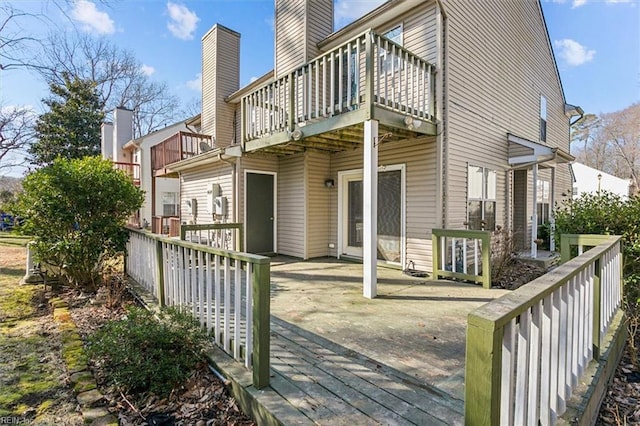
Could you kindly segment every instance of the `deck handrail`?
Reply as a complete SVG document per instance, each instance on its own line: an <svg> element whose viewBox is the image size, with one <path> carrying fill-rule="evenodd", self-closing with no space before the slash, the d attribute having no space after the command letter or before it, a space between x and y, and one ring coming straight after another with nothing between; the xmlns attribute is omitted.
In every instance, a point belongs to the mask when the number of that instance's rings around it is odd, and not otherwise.
<svg viewBox="0 0 640 426"><path fill-rule="evenodd" d="M294 131L312 121L330 117L356 109L377 106L402 113L418 120L435 121L435 77L436 67L398 44L368 29L342 45L322 54L290 72L241 97L241 137L243 145L248 141L287 131L294 137Z"/></svg>
<svg viewBox="0 0 640 426"><path fill-rule="evenodd" d="M189 158L204 152L201 148L200 143L204 142L211 146L213 139L211 135L202 134L184 131L178 131L159 143L151 147L151 166L154 171L164 169L170 164Z"/></svg>
<svg viewBox="0 0 640 426"><path fill-rule="evenodd" d="M472 425L553 424L565 412L567 403L591 359L598 359L608 329L621 314L622 286L622 269L621 236L598 238L599 244L541 277L473 311L468 317L465 388L465 422ZM583 240L596 241L590 237L581 236Z"/></svg>
<svg viewBox="0 0 640 426"><path fill-rule="evenodd" d="M196 242L207 245L212 247L238 251L243 251L244 231L244 227L242 223L214 223L212 224L184 224L180 226L180 239L185 241Z"/></svg>
<svg viewBox="0 0 640 426"><path fill-rule="evenodd" d="M491 270L490 257L491 231L469 230L437 229L432 229L432 259L433 279L444 277L477 282L482 284L484 288L491 288Z"/></svg>
<svg viewBox="0 0 640 426"><path fill-rule="evenodd" d="M140 164L136 163L120 162L116 162L112 162L115 169L123 171L126 175L132 179L134 185L139 186L140 184Z"/></svg>
<svg viewBox="0 0 640 426"><path fill-rule="evenodd" d="M129 228L129 236L125 266L127 275L153 295L160 306L176 306L192 314L211 335L215 344L235 359L244 363L245 367L252 370L254 386L259 389L269 386L270 316L270 259L264 256L214 248L198 244L160 236Z"/></svg>

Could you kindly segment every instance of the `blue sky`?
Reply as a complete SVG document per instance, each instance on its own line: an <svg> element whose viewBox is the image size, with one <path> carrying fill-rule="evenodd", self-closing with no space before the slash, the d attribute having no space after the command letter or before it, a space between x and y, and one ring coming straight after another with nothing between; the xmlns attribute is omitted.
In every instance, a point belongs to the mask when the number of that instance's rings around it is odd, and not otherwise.
<svg viewBox="0 0 640 426"><path fill-rule="evenodd" d="M270 70L273 64L273 0L107 0L94 2L87 0L69 0L65 7L66 17L51 1L9 0L18 9L46 15L58 32L72 26L70 20L82 31L105 37L118 46L132 51L151 78L167 82L171 90L186 103L200 97L201 36L217 22L241 33L241 85ZM640 100L640 0L543 0L543 7L567 101L580 106L587 112L599 113L620 110ZM0 93L2 105L32 105L38 113L42 112L41 99L48 95L47 87L35 75L19 70L0 71ZM336 29L380 4L382 0L335 0ZM39 20L23 20L24 34L44 35L48 28Z"/></svg>

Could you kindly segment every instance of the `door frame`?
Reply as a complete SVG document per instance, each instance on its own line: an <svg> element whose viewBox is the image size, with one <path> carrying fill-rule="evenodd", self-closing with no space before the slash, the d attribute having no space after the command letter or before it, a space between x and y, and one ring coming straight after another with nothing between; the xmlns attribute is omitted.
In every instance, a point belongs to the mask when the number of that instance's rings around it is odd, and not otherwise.
<svg viewBox="0 0 640 426"><path fill-rule="evenodd" d="M348 255L344 254L344 238L346 234L345 225L347 221L346 215L348 210L344 198L346 197L345 188L346 182L363 175L363 169L351 169L349 170L338 171L338 201L337 224L337 257L339 260L342 256L349 257L353 257ZM378 172L400 170L401 174L401 220L400 241L401 255L400 266L404 267L406 263L406 164L404 163L382 166L378 166ZM397 265L397 263L378 260L376 261L386 264Z"/></svg>
<svg viewBox="0 0 640 426"><path fill-rule="evenodd" d="M273 177L273 249L273 253L277 253L277 180L277 172L249 169L245 169L243 176L244 180L243 189L243 210L244 236L243 247L247 248L247 243L248 233L246 228L247 218L247 197L248 189L247 180L247 175L251 173L253 174L272 175Z"/></svg>

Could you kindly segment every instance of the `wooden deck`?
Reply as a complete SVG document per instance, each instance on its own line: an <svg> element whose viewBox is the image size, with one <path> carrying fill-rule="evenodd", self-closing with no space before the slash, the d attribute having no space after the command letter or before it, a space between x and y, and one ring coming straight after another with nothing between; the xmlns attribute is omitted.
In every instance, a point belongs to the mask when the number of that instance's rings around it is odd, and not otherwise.
<svg viewBox="0 0 640 426"><path fill-rule="evenodd" d="M272 372L271 389L300 413L299 419L291 419L294 423L330 425L440 425L463 424L463 402L450 397L417 381L403 373L274 317L272 321L271 358Z"/></svg>

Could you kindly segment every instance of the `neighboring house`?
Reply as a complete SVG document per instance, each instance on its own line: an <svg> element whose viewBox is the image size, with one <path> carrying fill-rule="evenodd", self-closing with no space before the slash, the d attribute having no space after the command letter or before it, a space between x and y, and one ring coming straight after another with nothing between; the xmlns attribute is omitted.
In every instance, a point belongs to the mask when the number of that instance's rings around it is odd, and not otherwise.
<svg viewBox="0 0 640 426"><path fill-rule="evenodd" d="M580 163L575 162L571 164L571 169L574 181L572 193L574 198L578 198L585 193L598 193L601 191L606 191L618 195L624 199L628 198L630 191L630 180L620 178L590 167Z"/></svg>
<svg viewBox="0 0 640 426"><path fill-rule="evenodd" d="M136 139L132 139L133 131L133 111L120 107L114 110L112 123L103 123L101 134L101 145L103 158L112 160L116 168L126 171L132 177L134 184L138 185L145 193L145 199L143 205L131 220L131 224L138 226L151 225L154 217L159 218L179 217L180 211L180 184L178 179L170 177L156 177L152 167L151 148L161 142L174 135L199 131L199 116L179 122ZM156 231L162 231L162 219Z"/></svg>
<svg viewBox="0 0 640 426"><path fill-rule="evenodd" d="M155 166L179 175L183 223L243 222L246 251L257 253L278 253L305 259L326 256L363 260L365 296L376 296L376 263L432 271L431 230L437 228L494 230L498 225L516 231L522 247L535 252L536 227L550 214L543 204L553 205L571 185L569 145L569 121L582 113L581 109L566 103L539 0L391 0L342 29L333 32L334 0L275 0L275 69L245 87L239 87L240 34L217 24L202 38L203 89L202 132L215 140L214 149L194 152L171 164Z"/></svg>

